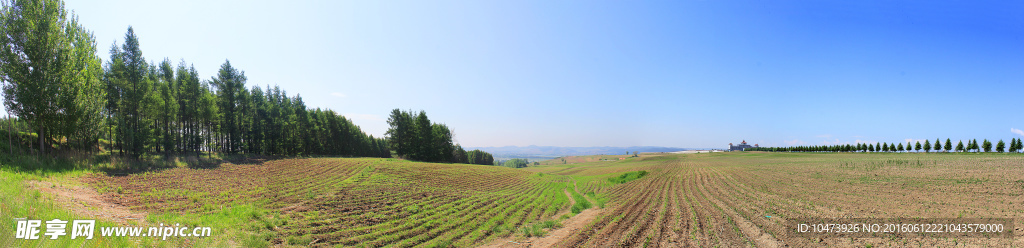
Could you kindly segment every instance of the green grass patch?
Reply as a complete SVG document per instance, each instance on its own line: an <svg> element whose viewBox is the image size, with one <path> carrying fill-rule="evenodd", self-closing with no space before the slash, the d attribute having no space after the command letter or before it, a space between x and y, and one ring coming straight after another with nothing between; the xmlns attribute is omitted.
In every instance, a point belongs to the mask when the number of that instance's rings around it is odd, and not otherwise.
<svg viewBox="0 0 1024 248"><path fill-rule="evenodd" d="M95 227L94 238L90 240L81 238L75 239L70 239L70 222L68 229L68 235L58 237L58 239L52 240L47 236L43 236L43 228L40 229L40 239L32 240L14 239L15 229L17 225L17 218L24 218L28 220L42 220L45 228L45 221L56 219L65 220L88 220L96 218L76 215L55 202L48 196L37 190L30 189L27 185L28 180L45 180L51 177L63 177L76 174L74 171L64 175L49 173L42 171L18 171L4 165L0 165L0 239L7 240L0 243L5 247L118 247L151 246L157 240L138 238L132 239L124 237L100 237L100 227L118 226L117 224L98 220ZM136 243L140 241L145 243Z"/></svg>
<svg viewBox="0 0 1024 248"><path fill-rule="evenodd" d="M620 184L632 181L640 178L644 176L649 172L645 171L635 171L633 172L629 172L619 175L618 177L608 178L608 180L614 184Z"/></svg>
<svg viewBox="0 0 1024 248"><path fill-rule="evenodd" d="M576 202L571 208L572 213L577 214L581 212L586 209L588 209L592 207L592 205L585 197L574 190L570 190L569 193L570 192L573 198Z"/></svg>

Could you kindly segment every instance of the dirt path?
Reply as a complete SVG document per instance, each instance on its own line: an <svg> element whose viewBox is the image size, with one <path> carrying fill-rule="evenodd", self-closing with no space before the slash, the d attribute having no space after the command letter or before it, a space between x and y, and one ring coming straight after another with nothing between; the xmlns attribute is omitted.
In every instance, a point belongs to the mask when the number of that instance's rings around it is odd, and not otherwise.
<svg viewBox="0 0 1024 248"><path fill-rule="evenodd" d="M585 227L604 211L602 209L596 208L592 208L583 211L575 216L563 221L563 227L549 232L546 236L538 238L530 238L528 247L551 247L557 243L577 232Z"/></svg>
<svg viewBox="0 0 1024 248"><path fill-rule="evenodd" d="M132 223L137 224L144 224L147 213L134 211L125 206L104 201L102 196L94 189L85 186L56 184L50 182L40 181L26 181L27 186L53 196L55 202L65 207L77 215L105 220L125 225Z"/></svg>
<svg viewBox="0 0 1024 248"><path fill-rule="evenodd" d="M578 214L562 221L563 227L549 231L549 233L543 237L534 237L528 238L514 237L499 239L480 247L496 248L517 247L538 247L542 248L551 247L559 242L584 228L603 212L604 209L593 207L585 210ZM563 191L570 201L570 206L576 205L576 201L565 188ZM563 210L554 216L561 216L570 210Z"/></svg>

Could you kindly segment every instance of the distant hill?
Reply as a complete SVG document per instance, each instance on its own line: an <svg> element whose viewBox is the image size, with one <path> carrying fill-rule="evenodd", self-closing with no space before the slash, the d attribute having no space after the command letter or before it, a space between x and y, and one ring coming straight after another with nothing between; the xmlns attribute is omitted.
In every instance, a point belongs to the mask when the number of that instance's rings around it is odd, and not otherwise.
<svg viewBox="0 0 1024 248"><path fill-rule="evenodd" d="M687 150L696 150L696 148L679 148L667 147L645 146L621 147L567 147L545 146L536 146L532 145L523 147L515 146L493 147L467 147L466 150L478 149L493 154L496 159L504 160L510 158L528 158L532 161L551 159L558 157L567 156L602 155L621 155L635 151L641 152L671 152Z"/></svg>

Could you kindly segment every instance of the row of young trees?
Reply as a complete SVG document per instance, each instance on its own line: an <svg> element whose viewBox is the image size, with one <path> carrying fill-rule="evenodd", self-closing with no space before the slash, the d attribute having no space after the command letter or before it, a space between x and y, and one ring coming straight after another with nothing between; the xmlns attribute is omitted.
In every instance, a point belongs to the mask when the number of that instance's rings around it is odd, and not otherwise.
<svg viewBox="0 0 1024 248"><path fill-rule="evenodd" d="M1012 138L1008 145L1002 139L993 147L993 143L985 138L980 146L976 139L968 141L966 145L961 141L954 147L950 139L948 139L942 144L939 138L933 143L928 140L922 145L919 140L913 145L908 141L905 147L902 143L884 143L866 144L862 143L837 145L809 146L777 147L756 147L743 149L747 151L795 152L907 152L924 150L924 152L938 151L948 152L952 150L958 152L992 152L994 147L996 152L1001 153L1005 151L1012 152L1020 152L1024 151L1024 144L1021 139Z"/></svg>
<svg viewBox="0 0 1024 248"><path fill-rule="evenodd" d="M32 126L38 137L38 151L44 154L49 147L86 150L96 150L104 138L122 156L137 158L152 154L198 154L203 151L233 154L288 155L327 155L391 157L386 140L367 135L348 119L330 110L308 108L298 95L291 97L278 87L246 87L247 77L226 60L215 77L202 81L193 66L180 62L175 68L167 58L158 64L145 60L133 28L129 27L122 45L112 44L109 60L102 64L97 54L94 36L77 23L77 18L67 14L61 0L12 1L4 3L0 19L0 77L3 81L4 104L13 115Z"/></svg>
<svg viewBox="0 0 1024 248"><path fill-rule="evenodd" d="M406 159L429 162L460 163L491 165L494 160L491 154L479 150L467 151L454 141L454 133L444 124L431 122L424 110L417 113L410 111L403 111L399 109L393 109L387 121L390 127L386 133L390 148L398 156Z"/></svg>

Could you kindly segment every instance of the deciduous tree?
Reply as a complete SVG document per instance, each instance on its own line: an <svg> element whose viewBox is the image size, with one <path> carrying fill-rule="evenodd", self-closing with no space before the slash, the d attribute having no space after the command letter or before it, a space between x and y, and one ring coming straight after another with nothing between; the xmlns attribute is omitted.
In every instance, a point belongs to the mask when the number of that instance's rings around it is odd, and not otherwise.
<svg viewBox="0 0 1024 248"><path fill-rule="evenodd" d="M71 145L82 147L95 142L99 135L102 117L101 111L105 101L99 76L102 71L96 52L96 46L94 36L78 23L77 17L68 15L63 0L12 1L3 1L3 9L0 13L0 63L0 77L3 81L4 103L9 111L36 128L41 153L45 153L51 141L67 138Z"/></svg>

